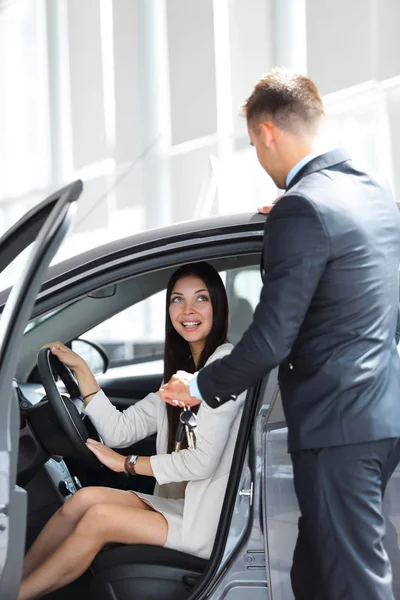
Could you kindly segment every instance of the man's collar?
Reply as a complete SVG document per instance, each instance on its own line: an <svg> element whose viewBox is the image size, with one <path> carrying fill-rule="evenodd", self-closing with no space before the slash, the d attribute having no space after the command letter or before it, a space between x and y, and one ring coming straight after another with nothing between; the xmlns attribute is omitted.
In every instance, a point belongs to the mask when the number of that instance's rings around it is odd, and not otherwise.
<svg viewBox="0 0 400 600"><path fill-rule="evenodd" d="M314 158L315 158L320 155L318 154L320 153L310 153L301 159L292 167L287 175L286 180L286 188L289 186L292 180L295 176L300 170L303 167Z"/></svg>
<svg viewBox="0 0 400 600"><path fill-rule="evenodd" d="M322 154L312 155L310 159L305 164L301 165L294 175L292 177L286 187L287 190L292 187L305 176L318 171L335 166L336 165L350 160L350 157L347 152L341 149L335 149ZM299 164L297 162L296 168Z"/></svg>

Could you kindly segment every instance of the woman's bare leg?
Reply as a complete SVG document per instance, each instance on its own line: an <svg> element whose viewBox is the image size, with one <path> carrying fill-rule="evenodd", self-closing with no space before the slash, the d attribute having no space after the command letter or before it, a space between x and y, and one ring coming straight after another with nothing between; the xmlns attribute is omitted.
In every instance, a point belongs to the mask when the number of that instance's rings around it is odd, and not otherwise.
<svg viewBox="0 0 400 600"><path fill-rule="evenodd" d="M154 544L162 547L167 540L168 526L166 519L159 513L152 510L144 510L122 505L108 504L96 504L88 509L74 530L68 537L45 561L23 580L18 600L32 600L66 585L80 576L88 567L101 548L107 543L111 542L128 544L135 543Z"/></svg>
<svg viewBox="0 0 400 600"><path fill-rule="evenodd" d="M114 504L129 506L146 510L153 510L134 493L111 488L101 487L87 487L81 489L70 498L64 504L48 521L25 556L23 568L23 578L27 576L36 567L53 551L61 544L74 529L87 510L92 506L99 503Z"/></svg>

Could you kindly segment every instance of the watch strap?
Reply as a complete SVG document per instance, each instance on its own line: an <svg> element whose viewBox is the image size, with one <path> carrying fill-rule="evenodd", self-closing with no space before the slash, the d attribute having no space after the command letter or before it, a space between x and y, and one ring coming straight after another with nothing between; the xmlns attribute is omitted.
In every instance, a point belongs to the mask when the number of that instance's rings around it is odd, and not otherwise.
<svg viewBox="0 0 400 600"><path fill-rule="evenodd" d="M130 455L129 455L125 457L124 466L125 470L128 474L135 475L136 475L135 465L138 458L138 456ZM131 460L133 456L134 456L134 460L131 461Z"/></svg>

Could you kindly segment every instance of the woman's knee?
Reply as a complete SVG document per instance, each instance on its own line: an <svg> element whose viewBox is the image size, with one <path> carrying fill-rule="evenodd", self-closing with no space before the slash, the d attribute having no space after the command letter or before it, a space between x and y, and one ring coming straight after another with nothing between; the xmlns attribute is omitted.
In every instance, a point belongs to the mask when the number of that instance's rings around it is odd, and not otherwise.
<svg viewBox="0 0 400 600"><path fill-rule="evenodd" d="M111 505L103 503L98 503L90 506L79 521L76 527L76 532L81 535L85 535L89 534L93 539L97 537L102 539L107 537L110 529L110 512L109 514L110 506Z"/></svg>
<svg viewBox="0 0 400 600"><path fill-rule="evenodd" d="M79 520L86 512L89 508L99 501L99 490L95 487L87 487L80 489L70 498L64 503L60 510L60 514L64 517L75 520Z"/></svg>

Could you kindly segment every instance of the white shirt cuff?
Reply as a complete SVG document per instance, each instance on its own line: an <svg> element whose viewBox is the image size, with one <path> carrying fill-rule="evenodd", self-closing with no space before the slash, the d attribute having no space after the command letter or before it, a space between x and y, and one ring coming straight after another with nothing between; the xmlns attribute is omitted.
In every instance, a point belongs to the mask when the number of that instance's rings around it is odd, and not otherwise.
<svg viewBox="0 0 400 600"><path fill-rule="evenodd" d="M200 392L197 381L198 373L195 373L190 382L189 389L191 397L195 397L202 401L204 400Z"/></svg>

